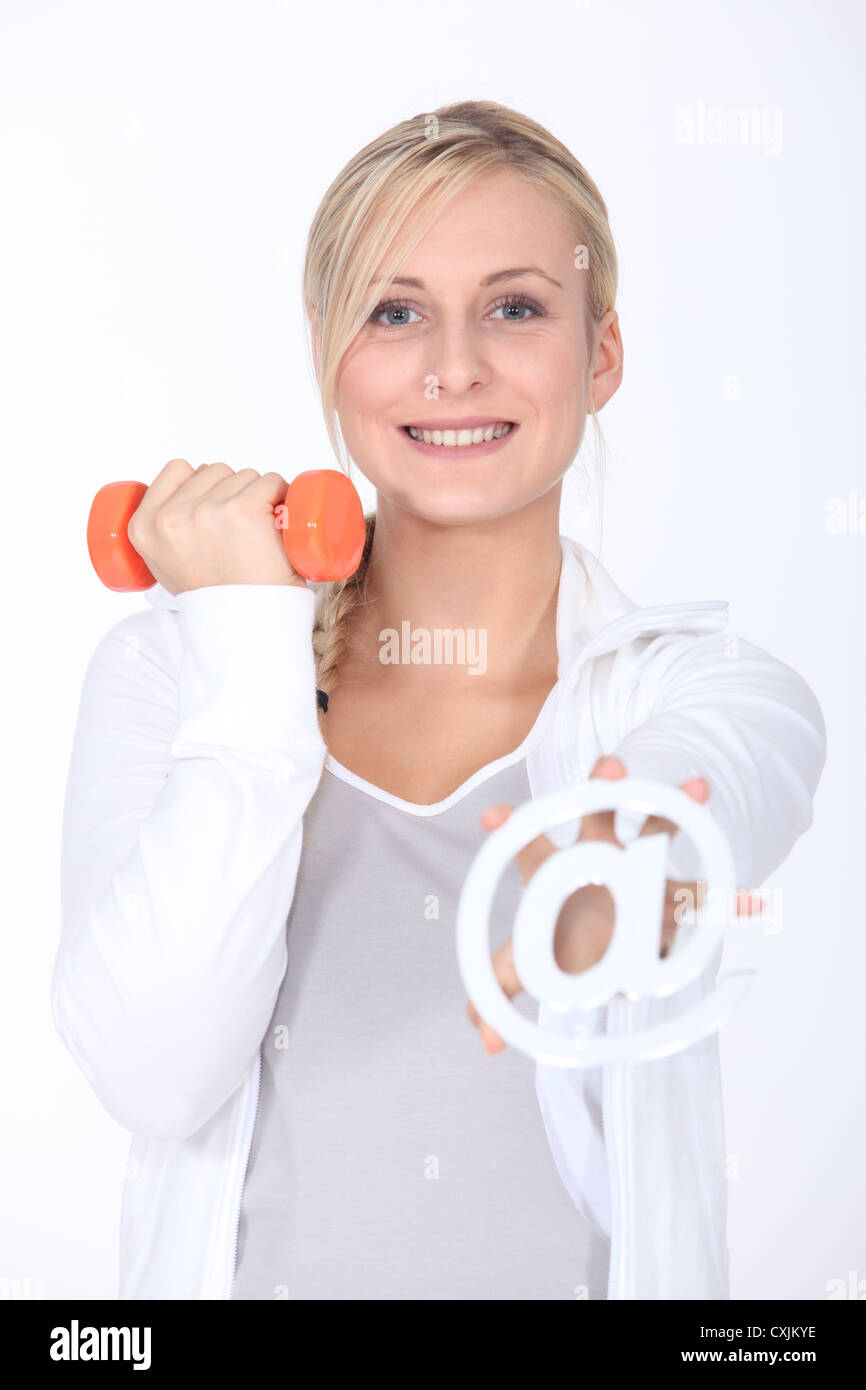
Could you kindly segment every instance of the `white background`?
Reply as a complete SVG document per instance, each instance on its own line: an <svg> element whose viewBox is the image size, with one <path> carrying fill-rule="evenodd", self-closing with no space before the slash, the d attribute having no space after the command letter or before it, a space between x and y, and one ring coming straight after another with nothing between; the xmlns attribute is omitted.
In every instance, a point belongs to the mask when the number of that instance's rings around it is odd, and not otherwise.
<svg viewBox="0 0 866 1390"><path fill-rule="evenodd" d="M0 9L0 542L4 626L2 856L0 1279L28 1281L46 1297L115 1297L118 1211L129 1135L104 1113L54 1031L47 991L59 930L59 853L63 790L83 671L101 634L145 600L108 593L91 572L83 538L92 493L115 477L150 479L171 456L283 472L333 466L305 345L299 288L304 240L318 201L347 158L392 123L457 99L490 98L518 108L547 125L583 162L605 195L620 256L625 379L601 418L608 444L602 558L621 588L642 604L720 597L732 601L730 627L802 672L824 708L831 743L812 828L765 887L781 891L782 931L754 937L762 969L744 1006L723 1032L733 1297L826 1299L828 1280L866 1279L864 1052L863 605L866 534L827 530L833 498L866 500L862 426L864 271L864 8L857 2L565 0L299 5L270 1L53 4L4 0ZM676 138L701 108L762 110L768 139L720 144ZM562 529L597 549L599 534L568 481Z"/></svg>

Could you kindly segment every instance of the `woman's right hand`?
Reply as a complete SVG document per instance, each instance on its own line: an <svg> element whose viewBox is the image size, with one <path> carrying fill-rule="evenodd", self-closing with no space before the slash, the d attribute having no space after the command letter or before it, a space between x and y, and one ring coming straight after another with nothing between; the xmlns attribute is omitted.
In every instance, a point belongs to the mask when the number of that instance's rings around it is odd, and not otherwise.
<svg viewBox="0 0 866 1390"><path fill-rule="evenodd" d="M261 475L249 467L235 472L224 462L201 465L195 469L184 459L173 459L164 466L148 489L128 525L128 539L147 564L156 581L174 595L191 589L228 584L273 584L306 586L306 581L292 568L274 514L274 507L284 502L289 484L275 471Z"/></svg>

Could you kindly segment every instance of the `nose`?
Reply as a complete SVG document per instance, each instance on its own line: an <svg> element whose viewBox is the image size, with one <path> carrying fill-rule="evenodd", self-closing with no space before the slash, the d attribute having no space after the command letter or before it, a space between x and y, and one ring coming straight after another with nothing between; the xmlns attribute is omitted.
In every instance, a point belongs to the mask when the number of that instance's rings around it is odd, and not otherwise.
<svg viewBox="0 0 866 1390"><path fill-rule="evenodd" d="M425 388L430 395L430 384L446 392L451 397L458 397L475 386L487 383L491 378L493 371L481 331L470 321L460 318L452 318L441 322L427 340L425 368Z"/></svg>

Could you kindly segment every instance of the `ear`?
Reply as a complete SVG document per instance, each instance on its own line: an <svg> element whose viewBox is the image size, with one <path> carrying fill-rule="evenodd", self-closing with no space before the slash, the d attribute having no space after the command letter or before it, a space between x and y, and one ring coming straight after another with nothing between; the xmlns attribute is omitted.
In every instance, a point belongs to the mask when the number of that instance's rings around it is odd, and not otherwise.
<svg viewBox="0 0 866 1390"><path fill-rule="evenodd" d="M610 309L598 325L595 351L590 388L596 411L600 410L618 388L621 382L623 373L623 348L617 312Z"/></svg>

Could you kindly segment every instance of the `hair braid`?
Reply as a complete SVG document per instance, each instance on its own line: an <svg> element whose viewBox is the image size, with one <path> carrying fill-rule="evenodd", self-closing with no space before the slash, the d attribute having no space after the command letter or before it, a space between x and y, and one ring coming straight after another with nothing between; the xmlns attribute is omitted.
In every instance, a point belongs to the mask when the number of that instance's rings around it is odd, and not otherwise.
<svg viewBox="0 0 866 1390"><path fill-rule="evenodd" d="M366 537L361 560L354 574L343 580L321 584L318 588L318 597L313 632L313 646L315 658L317 688L329 695L336 689L339 678L339 667L348 643L350 632L350 617L353 610L365 601L367 572L375 527L375 512L365 516ZM325 712L319 707L318 713L319 727L327 744Z"/></svg>

